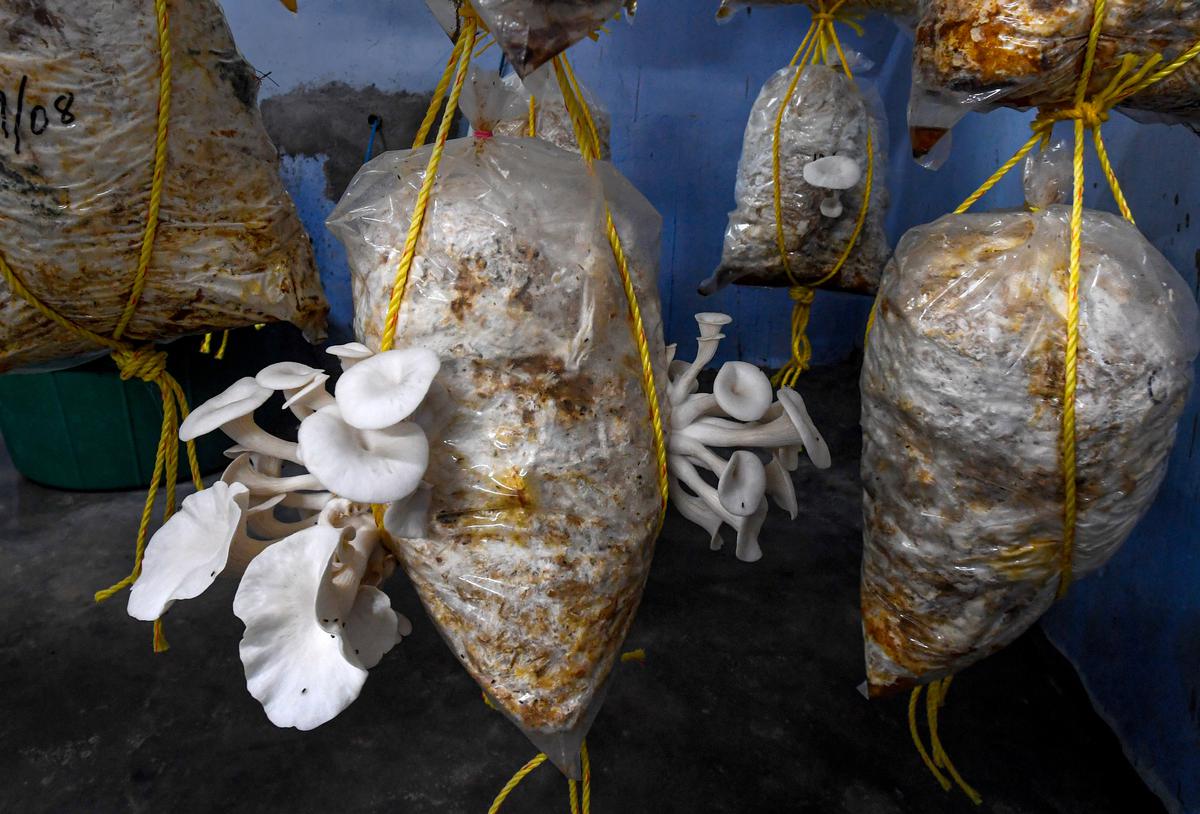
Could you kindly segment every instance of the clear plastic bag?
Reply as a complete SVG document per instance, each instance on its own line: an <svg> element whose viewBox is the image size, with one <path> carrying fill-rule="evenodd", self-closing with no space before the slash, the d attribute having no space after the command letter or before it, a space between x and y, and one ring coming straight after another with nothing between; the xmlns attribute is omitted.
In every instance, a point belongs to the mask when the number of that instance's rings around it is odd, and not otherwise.
<svg viewBox="0 0 1200 814"><path fill-rule="evenodd" d="M879 13L905 17L915 16L917 10L918 0L849 0L838 7L839 13ZM812 8L816 5L816 0L721 0L717 15L717 20L727 20L743 7L797 5L803 5ZM832 1L826 4L832 6Z"/></svg>
<svg viewBox="0 0 1200 814"><path fill-rule="evenodd" d="M529 103L532 94L534 101L536 137L552 143L562 149L578 154L580 150L575 136L574 129L559 86L550 68L543 66L523 80L514 73L505 77L504 82L514 97L514 104L506 108L506 112L494 128L494 134L525 138L529 133ZM581 84L580 89L591 113L600 140L601 158L608 159L610 155L611 116Z"/></svg>
<svg viewBox="0 0 1200 814"><path fill-rule="evenodd" d="M909 123L914 153L919 159L930 152L947 130L970 110L1002 106L1020 108L1069 105L1073 99L1093 18L1094 0L921 0L914 50L913 90L909 108ZM1099 92L1111 81L1126 53L1143 59L1160 52L1168 62L1200 40L1200 4L1189 0L1108 0L1089 93ZM1200 126L1200 62L1194 60L1169 77L1128 98L1121 108L1138 117Z"/></svg>
<svg viewBox="0 0 1200 814"><path fill-rule="evenodd" d="M519 76L525 77L575 43L590 35L624 12L631 18L636 9L636 0L469 0L479 17L501 47L507 59ZM443 27L453 39L457 36L458 26L456 10L467 0L425 0Z"/></svg>
<svg viewBox="0 0 1200 814"><path fill-rule="evenodd" d="M1062 578L1063 484L1060 437L1063 390L1070 207L1056 204L1040 210L950 215L906 233L884 275L862 371L863 408L864 556L861 598L870 694L880 695L952 674L1012 642L1051 606ZM1085 209L1083 223L1077 404L1078 525L1071 568L1077 578L1106 563L1150 506L1165 473L1179 418L1192 386L1192 364L1199 347L1196 302L1181 277L1133 225L1112 214ZM1050 201L1062 173L1039 159L1027 177L1036 184L1029 200Z"/></svg>
<svg viewBox="0 0 1200 814"><path fill-rule="evenodd" d="M129 0L92 4L46 0L34 14L26 2L0 0L0 20L11 41L0 57L0 170L5 179L0 184L0 252L31 292L74 323L103 335L111 334L128 299L138 263L151 188L157 118L159 56L153 3ZM146 287L124 337L133 342L170 339L190 333L282 320L292 321L314 338L323 332L326 309L309 241L278 176L278 158L261 123L256 102L258 77L237 51L220 9L211 1L169 3L174 62L164 193ZM58 327L0 282L0 372L95 354L96 346Z"/></svg>
<svg viewBox="0 0 1200 814"><path fill-rule="evenodd" d="M432 450L426 479L433 485L429 537L402 542L403 564L448 645L489 696L564 772L575 773L578 751L638 605L653 551L659 505L653 439L624 290L605 231L604 202L608 202L629 260L660 389L665 386L666 359L657 286L661 217L609 163L597 162L592 173L580 158L540 140L498 136L448 141L399 314L396 344L435 350L443 363L437 379L446 392L426 428ZM380 346L387 304L430 148L382 154L359 171L328 223L347 248L353 279L356 333L367 346ZM465 90L462 107L477 131L491 131L504 107L502 84L474 75Z"/></svg>
<svg viewBox="0 0 1200 814"><path fill-rule="evenodd" d="M868 209L860 235L839 272L822 287L867 293L875 291L889 249L883 223L887 202L885 159L885 128L881 111L837 68L814 64L804 68L782 123L780 134L780 172L784 238L791 277L779 253L774 204L773 140L776 117L797 69L788 67L776 72L761 89L747 122L735 189L737 208L730 213L720 266L700 289L709 294L728 284L783 286L816 283L833 269L851 241L867 187L867 139L872 135L874 162ZM817 187L805 179L806 166L829 156L849 157L857 167L858 180L847 189ZM837 200L836 211L826 207L829 199Z"/></svg>

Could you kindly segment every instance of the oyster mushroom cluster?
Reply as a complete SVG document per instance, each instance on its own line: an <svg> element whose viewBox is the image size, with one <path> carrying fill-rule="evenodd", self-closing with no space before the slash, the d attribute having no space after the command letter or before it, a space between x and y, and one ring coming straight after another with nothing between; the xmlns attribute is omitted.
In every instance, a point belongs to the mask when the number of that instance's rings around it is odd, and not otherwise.
<svg viewBox="0 0 1200 814"><path fill-rule="evenodd" d="M336 716L357 697L371 668L412 629L409 621L395 611L380 587L397 565L387 538L419 535L424 529L431 493L422 480L430 456L424 423L435 421L434 408L425 402L440 366L436 354L422 348L374 353L359 343L330 348L344 367L333 395L324 387L330 377L323 371L293 362L274 363L196 408L180 426L180 439L186 441L219 429L237 443L226 453L234 459L218 482L185 498L180 509L152 536L128 601L128 614L144 622L159 619L176 601L200 596L220 575L241 576L232 609L246 626L239 648L249 690L276 726L311 730ZM285 396L284 406L301 419L296 442L267 433L255 421L253 413L278 391ZM385 504L385 535L377 528L371 505Z"/></svg>
<svg viewBox="0 0 1200 814"><path fill-rule="evenodd" d="M698 374L714 357L723 335L720 330L733 319L721 313L696 314L700 332L697 354L691 363L673 359L674 345L667 350L672 359L669 367L671 420L668 453L671 501L685 518L704 528L710 535L710 547L716 551L724 545L720 530L727 525L737 532L736 557L749 563L762 558L758 537L766 517L769 497L795 520L798 506L791 473L797 469L802 451L819 470L831 466L829 449L809 416L802 398L791 388L781 388L775 401L768 376L754 365L739 361L726 362L719 370L711 393L698 393ZM729 458L724 458L712 448L735 448ZM753 448L764 450L769 456L766 464Z"/></svg>

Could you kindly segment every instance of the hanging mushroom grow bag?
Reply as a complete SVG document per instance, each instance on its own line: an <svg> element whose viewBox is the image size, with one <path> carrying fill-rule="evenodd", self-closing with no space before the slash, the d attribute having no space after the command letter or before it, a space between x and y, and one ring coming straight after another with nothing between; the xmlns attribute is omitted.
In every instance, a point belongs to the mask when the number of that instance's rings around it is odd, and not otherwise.
<svg viewBox="0 0 1200 814"><path fill-rule="evenodd" d="M39 300L77 326L111 336L130 298L152 195L162 62L153 0L112 0L102 3L0 0L0 23L9 39L0 61L0 251L17 277ZM316 337L323 330L325 307L307 238L279 178L277 155L261 124L256 101L257 75L238 53L221 12L211 0L167 3L172 63L161 208L143 291L122 338L131 344L170 339L190 333L287 320ZM79 359L98 350L97 345L59 326L0 281L0 372Z"/></svg>
<svg viewBox="0 0 1200 814"><path fill-rule="evenodd" d="M1197 306L1182 278L1133 225L1109 213L1083 210L1076 432L1078 501L1077 537L1064 569L1064 480L1060 447L1064 372L1070 206L1051 205L1037 211L949 215L905 234L884 276L862 371L864 542L861 597L869 688L872 695L909 688L956 672L1012 642L1050 607L1064 579L1094 571L1109 559L1149 508L1165 473L1179 418L1190 391L1197 348Z"/></svg>
<svg viewBox="0 0 1200 814"><path fill-rule="evenodd" d="M640 357L630 324L626 296L605 229L606 200L625 249L661 393L666 367L657 285L661 219L651 205L608 163L597 161L592 171L579 157L538 139L494 136L447 142L398 317L397 346L433 349L442 362L435 386L445 390L437 427L429 427L432 497L427 536L399 544L403 565L448 645L490 698L564 771L574 773L580 743L602 699L603 689L637 608L649 568L662 505ZM352 272L356 333L367 346L379 348L400 255L432 147L382 154L359 171L328 223L347 248ZM503 92L498 80L480 95L471 81L462 106L479 132L489 131L497 118L477 109Z"/></svg>
<svg viewBox="0 0 1200 814"><path fill-rule="evenodd" d="M747 122L735 188L736 208L730 213L720 266L700 289L709 294L729 284L785 287L820 284L827 288L873 294L889 251L883 223L887 201L884 160L882 113L873 109L855 83L837 68L823 65L809 65L801 69L786 67L774 73L761 89ZM786 104L779 130L779 192L784 260L776 224L775 129L781 106ZM867 206L860 230L856 228L865 197ZM802 72L789 98L788 92L798 69Z"/></svg>

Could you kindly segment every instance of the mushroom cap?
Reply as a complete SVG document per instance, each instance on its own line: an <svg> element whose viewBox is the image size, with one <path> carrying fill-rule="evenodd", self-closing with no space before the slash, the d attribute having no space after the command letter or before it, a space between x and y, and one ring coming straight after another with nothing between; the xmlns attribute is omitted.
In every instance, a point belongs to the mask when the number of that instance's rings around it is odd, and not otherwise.
<svg viewBox="0 0 1200 814"><path fill-rule="evenodd" d="M763 502L766 492L766 475L765 468L760 459L753 453L747 450L736 450L718 479L717 494L722 507L731 514L738 517L747 517L755 513Z"/></svg>
<svg viewBox="0 0 1200 814"><path fill-rule="evenodd" d="M364 430L379 430L404 420L420 405L440 367L440 361L435 353L426 349L404 349L387 351L363 360L344 373L336 386L335 397L343 419L352 426Z"/></svg>
<svg viewBox="0 0 1200 814"><path fill-rule="evenodd" d="M340 358L343 370L348 370L360 361L369 358L374 355L373 351L364 344L356 342L327 347L326 352Z"/></svg>
<svg viewBox="0 0 1200 814"><path fill-rule="evenodd" d="M810 418L803 400L794 390L785 387L780 389L778 393L779 402L797 429L803 441L805 450L812 463L819 469L828 469L831 465L831 458L829 448Z"/></svg>
<svg viewBox="0 0 1200 814"><path fill-rule="evenodd" d="M741 361L730 361L722 365L714 381L713 392L719 407L728 415L741 421L753 422L762 418L773 401L772 387L769 378L757 366Z"/></svg>
<svg viewBox="0 0 1200 814"><path fill-rule="evenodd" d="M246 627L239 649L250 694L262 704L269 719L277 726L310 730L332 719L357 698L368 674L364 665L346 658L342 636L323 627L318 614L318 596L331 568L331 559L344 533L324 524L300 531L266 549L248 565L234 599L233 610Z"/></svg>
<svg viewBox="0 0 1200 814"><path fill-rule="evenodd" d="M230 421L250 415L271 397L274 391L261 385L252 377L243 377L232 384L226 390L193 409L180 426L179 437L181 441L189 441L213 431Z"/></svg>
<svg viewBox="0 0 1200 814"><path fill-rule="evenodd" d="M411 495L388 506L384 516L384 528L395 539L422 539L427 535L428 518L432 497L432 488L423 482Z"/></svg>
<svg viewBox="0 0 1200 814"><path fill-rule="evenodd" d="M805 165L802 172L805 182L813 186L836 190L844 190L855 186L861 179L861 170L857 161L846 156L834 155L816 159Z"/></svg>
<svg viewBox="0 0 1200 814"><path fill-rule="evenodd" d="M156 531L147 545L142 562L142 569L129 594L127 609L130 616L143 621L155 621L177 600L194 598L204 592L225 568L233 542L248 504L249 495L245 485L219 482L186 497L179 510Z"/></svg>
<svg viewBox="0 0 1200 814"><path fill-rule="evenodd" d="M702 312L694 315L700 329L701 339L720 339L725 337L720 330L723 326L730 324L733 320L731 316L717 312Z"/></svg>
<svg viewBox="0 0 1200 814"><path fill-rule="evenodd" d="M353 501L363 503L390 503L408 496L417 488L428 465L429 449L425 434L416 423L402 422L380 430L366 430L353 427L343 419L336 405L321 409L301 422L298 438L302 457L308 470L331 492Z"/></svg>
<svg viewBox="0 0 1200 814"><path fill-rule="evenodd" d="M274 390L295 390L305 388L318 376L327 376L323 371L297 362L283 361L268 366L259 371L255 378L259 385Z"/></svg>

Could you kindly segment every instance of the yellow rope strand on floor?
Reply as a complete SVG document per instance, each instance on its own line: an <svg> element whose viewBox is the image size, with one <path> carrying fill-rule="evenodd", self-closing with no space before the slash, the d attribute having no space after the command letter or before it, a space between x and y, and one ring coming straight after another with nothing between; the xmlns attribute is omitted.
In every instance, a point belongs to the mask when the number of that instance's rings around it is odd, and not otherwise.
<svg viewBox="0 0 1200 814"><path fill-rule="evenodd" d="M791 358L772 378L773 387L794 386L802 373L810 368L812 349L807 330L816 288L830 281L840 272L860 238L869 208L874 178L874 151L873 134L869 122L866 142L867 164L863 197L852 233L838 260L824 276L812 283L800 284L796 279L790 265L783 226L781 163L780 149L783 120L805 69L818 60L829 65L829 48L834 48L843 71L853 86L854 77L836 31L835 23L847 24L861 35L863 30L849 15L839 12L845 0L839 0L827 9L824 0L818 0L809 29L789 64L796 69L775 118L772 137L773 204L774 208L776 243L785 272L792 283L788 293L794 304L791 319Z"/></svg>
<svg viewBox="0 0 1200 814"><path fill-rule="evenodd" d="M499 792L489 809L487 814L497 814L505 801L511 793L527 776L548 760L546 753L539 753L518 770Z"/></svg>

